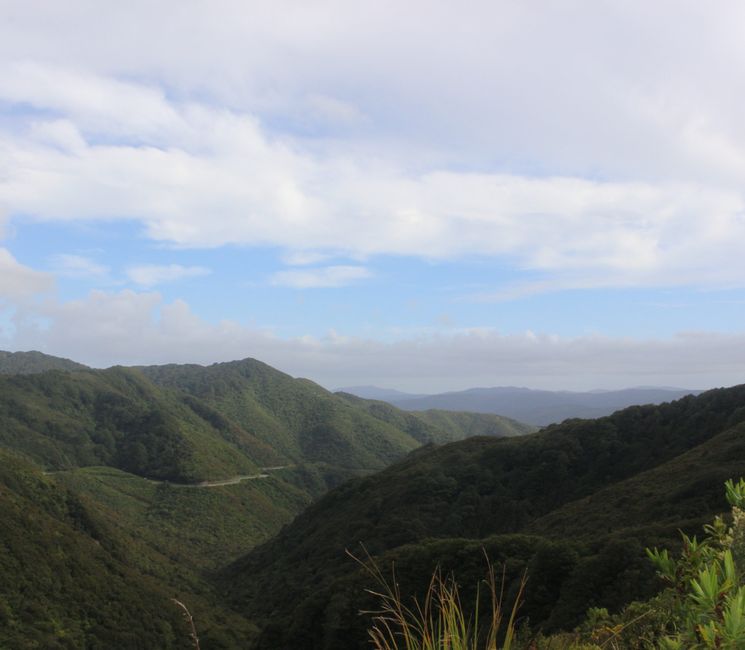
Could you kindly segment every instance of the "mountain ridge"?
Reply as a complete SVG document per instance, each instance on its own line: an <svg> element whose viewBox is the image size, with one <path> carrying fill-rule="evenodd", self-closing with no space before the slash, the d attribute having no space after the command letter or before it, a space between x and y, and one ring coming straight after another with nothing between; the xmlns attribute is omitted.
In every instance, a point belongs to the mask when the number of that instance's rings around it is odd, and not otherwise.
<svg viewBox="0 0 745 650"><path fill-rule="evenodd" d="M69 371L89 369L86 365L65 358L49 355L36 350L11 352L0 350L0 374L34 374L52 370Z"/></svg>
<svg viewBox="0 0 745 650"><path fill-rule="evenodd" d="M593 418L606 416L619 409L642 404L656 404L679 399L689 394L701 394L698 390L640 387L614 390L576 391L552 391L515 387L504 387L484 388L480 387L422 397L394 398L386 401L401 409L413 411L435 409L497 414L540 427L572 418Z"/></svg>

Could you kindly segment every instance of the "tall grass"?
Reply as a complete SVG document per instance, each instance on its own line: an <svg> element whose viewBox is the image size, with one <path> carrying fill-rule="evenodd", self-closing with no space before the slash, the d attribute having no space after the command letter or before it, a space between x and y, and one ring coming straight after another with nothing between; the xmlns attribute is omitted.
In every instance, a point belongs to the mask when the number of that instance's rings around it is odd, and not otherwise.
<svg viewBox="0 0 745 650"><path fill-rule="evenodd" d="M362 561L350 553L376 581L379 587L368 592L378 598L380 603L379 610L362 612L372 616L372 624L368 632L374 650L510 650L514 644L517 613L522 602L527 578L524 573L516 596L508 612L504 606L505 574L498 582L495 568L487 557L486 589L490 601L485 620L481 615L481 584L477 589L474 611L469 613L464 609L457 584L452 575L444 578L439 568L434 572L423 600L414 599L412 607L406 606L393 569L390 583L370 555Z"/></svg>

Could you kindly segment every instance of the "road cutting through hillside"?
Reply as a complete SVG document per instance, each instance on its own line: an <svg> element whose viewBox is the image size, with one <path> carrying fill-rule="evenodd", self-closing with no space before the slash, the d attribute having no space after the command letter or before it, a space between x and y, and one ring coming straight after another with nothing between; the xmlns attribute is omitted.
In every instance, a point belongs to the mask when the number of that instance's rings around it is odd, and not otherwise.
<svg viewBox="0 0 745 650"><path fill-rule="evenodd" d="M204 481L197 483L181 483L165 480L146 478L144 480L151 483L166 484L174 488L208 488L228 486L238 484L244 481L265 479L270 477L269 472L277 471L294 467L296 465L288 464L289 465L273 466L259 468L261 473L249 475L240 475L218 480L208 481ZM70 472L75 470L42 471L43 475L48 476ZM144 478L134 475L130 475L136 478Z"/></svg>
<svg viewBox="0 0 745 650"><path fill-rule="evenodd" d="M262 474L236 476L226 479L214 481L205 481L198 483L191 484L177 483L169 483L172 487L183 488L207 488L234 485L249 480L255 480L268 478L270 474L261 473ZM157 481L163 483L168 481Z"/></svg>
<svg viewBox="0 0 745 650"><path fill-rule="evenodd" d="M260 467L262 473L250 475L242 475L214 481L204 481L192 484L176 483L165 481L152 481L160 483L167 483L173 487L178 488L208 488L235 485L248 480L256 480L270 478L268 472L276 471L292 467L294 465L282 465L284 466Z"/></svg>

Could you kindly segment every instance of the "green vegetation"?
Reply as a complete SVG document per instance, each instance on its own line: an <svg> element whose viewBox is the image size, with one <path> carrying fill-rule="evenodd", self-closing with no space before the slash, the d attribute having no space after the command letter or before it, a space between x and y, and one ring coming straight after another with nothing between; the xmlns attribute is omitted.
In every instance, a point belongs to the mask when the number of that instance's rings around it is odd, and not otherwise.
<svg viewBox="0 0 745 650"><path fill-rule="evenodd" d="M159 389L137 371L119 368L104 371L48 372L40 374L0 376L0 445L24 454L51 471L91 465L108 465L143 476L187 482L256 471L257 465L233 445L177 395Z"/></svg>
<svg viewBox="0 0 745 650"><path fill-rule="evenodd" d="M302 463L326 467L332 485L354 471L380 469L426 442L448 439L448 433L388 406L389 420L371 415L367 409L332 394L309 381L294 379L259 362L249 360L212 366L165 366L140 369L114 368L105 371L81 370L0 377L0 445L23 453L50 471L104 465L144 477L179 482L194 482L256 472L259 467ZM419 428L408 426L409 418Z"/></svg>
<svg viewBox="0 0 745 650"><path fill-rule="evenodd" d="M115 537L86 508L74 494L59 487L26 461L6 451L0 451L0 519L2 523L2 552L0 556L0 647L18 649L32 648L133 647L182 648L186 637L179 614L169 602L167 594L156 582L130 568Z"/></svg>
<svg viewBox="0 0 745 650"><path fill-rule="evenodd" d="M413 413L417 417L434 426L450 433L453 441L462 440L470 437L479 436L505 437L522 435L537 431L537 427L498 415L482 413L477 413L431 409Z"/></svg>
<svg viewBox="0 0 745 650"><path fill-rule="evenodd" d="M0 350L0 374L32 374L44 372L51 370L70 371L87 369L86 366L68 359L48 355L37 351L19 352L9 352Z"/></svg>
<svg viewBox="0 0 745 650"><path fill-rule="evenodd" d="M404 594L423 595L435 566L455 573L462 585L478 582L480 549L485 546L496 562L506 563L507 590L514 590L525 567L531 576L522 613L535 629L550 632L580 625L589 606L616 612L634 598L649 598L660 588L644 552L644 546L675 545L679 529L692 532L725 507L720 487L745 458L745 387L712 391L660 406L634 407L595 421L572 420L526 436L510 438L473 438L441 447L421 449L383 472L345 483L308 508L276 537L234 564L224 579L233 603L264 627L258 648L294 647L336 649L365 646L366 629L358 623L357 611L372 608L364 596L365 578L344 555L362 541L382 567L394 561Z"/></svg>
<svg viewBox="0 0 745 650"><path fill-rule="evenodd" d="M433 410L414 412L406 412L392 406L386 402L361 398L344 392L339 392L335 394L356 406L366 409L369 414L378 419L393 425L409 434L422 444L433 443L439 444L456 441L475 436L487 436L502 437L520 435L537 431L536 427L494 414Z"/></svg>
<svg viewBox="0 0 745 650"><path fill-rule="evenodd" d="M380 607L368 573L345 555L363 543L382 572L396 566L375 641L386 649L406 627L417 644L455 633L469 648L504 646L504 629L514 631L513 647L542 649L696 647L691 643L737 644L742 611L740 511L735 509L734 526L717 519L701 544L690 535L726 507L720 484L741 472L745 449L745 386L716 390L668 404L629 408L599 420L570 420L538 432L496 416L443 412L404 413L385 403L330 393L309 381L294 379L258 362L249 360L210 366L54 370L0 376L0 514L3 518L0 561L0 648L67 647L188 647L190 630L174 597L192 613L202 648L342 650L369 647L369 619L358 613ZM518 618L487 638L500 609L487 610L480 625L457 612L475 611L485 551L500 571L501 603L520 603ZM673 549L656 555L659 570L677 582L664 592L644 547ZM431 615L423 629L415 629L416 601ZM728 499L739 509L745 485L732 483Z"/></svg>
<svg viewBox="0 0 745 650"><path fill-rule="evenodd" d="M673 632L660 638L659 645L665 648L737 649L745 646L745 548L745 481L741 478L737 484L730 480L726 482L727 497L732 509L732 526L728 526L722 517L718 517L706 529L709 536L700 542L683 534L683 551L679 561L672 559L667 550L648 550L648 555L657 568L660 575L670 586L667 593L672 606L668 626Z"/></svg>
<svg viewBox="0 0 745 650"><path fill-rule="evenodd" d="M258 361L248 359L237 362L215 364L209 367L193 366L161 366L142 368L143 373L158 385L176 389L200 400L240 427L254 438L274 450L283 462L301 462L322 463L348 469L380 469L419 446L420 442L405 431L371 416L366 411L327 391L310 381L295 379Z"/></svg>
<svg viewBox="0 0 745 650"><path fill-rule="evenodd" d="M390 406L392 421L386 421L306 380L296 380L253 360L212 366L93 370L36 354L13 355L6 367L25 372L0 376L0 444L5 482L29 490L18 494L6 490L1 493L5 526L0 542L11 554L2 560L0 614L9 631L0 637L0 647L182 647L189 630L172 599L175 594L194 615L202 648L244 648L257 633L248 618L227 606L212 581L212 573L269 539L316 498L347 479L367 475L430 440L448 438L445 432L416 419L420 430L428 432L422 439L395 423L407 417ZM21 550L24 529L34 537L26 550ZM110 620L111 630L94 629Z"/></svg>
<svg viewBox="0 0 745 650"><path fill-rule="evenodd" d="M140 545L144 543L170 564L169 570L184 574L184 567L194 570L214 569L227 563L273 535L297 513L309 504L311 496L271 473L266 479L246 480L236 484L213 487L189 487L167 482L154 482L111 468L92 467L54 474L55 481L87 499L88 504L114 529L126 536L136 530Z"/></svg>
<svg viewBox="0 0 745 650"><path fill-rule="evenodd" d="M704 527L706 535L701 541L684 533L679 558L675 559L669 550L647 549L646 553L666 586L660 593L647 600L632 602L613 615L606 608L591 608L585 621L575 631L548 636L534 635L531 642L536 650L596 650L608 647L618 650L708 650L720 649L735 650L745 647L745 540L745 481L741 479L736 483L730 480L726 482L727 499L732 508L731 519L719 516Z"/></svg>

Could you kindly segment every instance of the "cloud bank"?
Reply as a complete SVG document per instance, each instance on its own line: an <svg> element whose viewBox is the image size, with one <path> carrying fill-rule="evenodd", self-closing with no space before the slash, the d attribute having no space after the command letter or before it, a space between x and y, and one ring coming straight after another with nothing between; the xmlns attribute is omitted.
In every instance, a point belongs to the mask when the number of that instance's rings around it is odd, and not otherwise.
<svg viewBox="0 0 745 650"><path fill-rule="evenodd" d="M97 366L186 362L206 364L248 357L259 359L293 375L308 377L330 388L364 381L405 390L433 392L462 389L478 385L489 386L518 384L551 389L616 388L651 384L703 388L745 382L745 335L698 332L682 333L670 338L641 340L600 336L563 337L527 332L506 335L491 329L462 330L448 335L425 333L407 335L392 343L330 333L324 337L281 338L270 330L248 327L232 321L209 323L198 317L183 300L165 303L157 292L140 293L127 290L116 293L92 292L86 299L64 303L49 301L40 306L19 311L14 318L14 349L39 349Z"/></svg>
<svg viewBox="0 0 745 650"><path fill-rule="evenodd" d="M0 134L0 202L10 214L32 215L38 220L138 220L152 239L183 247L214 247L232 244L281 247L291 251L335 250L356 258L393 254L438 259L456 259L471 256L504 256L524 270L542 273L575 285L584 277L591 286L744 286L745 265L736 242L745 240L745 204L739 189L684 182L600 181L561 176L531 177L500 173L472 173L437 170L414 174L394 166L347 160L335 155L316 156L298 146L270 139L253 116L192 104L174 104L150 87L29 65L10 68L10 82L0 91L9 101L29 103L40 110L60 112L62 116L47 121L38 119L16 134ZM97 142L98 138L113 134L126 142Z"/></svg>
<svg viewBox="0 0 745 650"><path fill-rule="evenodd" d="M136 220L150 239L178 247L265 246L284 248L288 257L332 252L357 259L390 254L448 260L498 256L540 279L524 287L498 287L479 299L503 299L517 294L579 287L744 286L745 268L737 244L745 234L745 133L740 114L745 92L739 81L745 66L745 47L736 28L745 16L740 2L716 2L716 9L670 2L588 5L579 13L552 3L476 2L469 13L446 3L317 3L278 8L223 1L208 5L132 4L107 16L92 16L86 3L72 1L62 9L15 3L12 27L0 27L0 105L8 115L0 125L0 205L11 217L44 220ZM141 34L136 48L131 33Z"/></svg>

